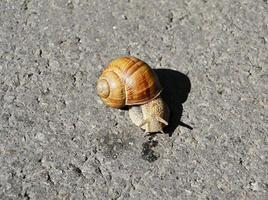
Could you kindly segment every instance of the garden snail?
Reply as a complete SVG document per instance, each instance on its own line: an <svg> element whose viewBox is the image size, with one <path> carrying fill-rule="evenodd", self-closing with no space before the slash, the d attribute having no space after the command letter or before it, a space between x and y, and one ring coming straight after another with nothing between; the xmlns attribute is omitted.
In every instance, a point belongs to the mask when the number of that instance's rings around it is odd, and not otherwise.
<svg viewBox="0 0 268 200"><path fill-rule="evenodd" d="M139 59L132 56L124 56L111 61L107 67L103 71L97 82L97 92L105 104L114 108L122 108L130 105L129 116L133 123L142 128L147 132L163 132L163 127L168 125L169 113L169 108L163 100L161 96L162 87L157 76L147 63Z"/></svg>

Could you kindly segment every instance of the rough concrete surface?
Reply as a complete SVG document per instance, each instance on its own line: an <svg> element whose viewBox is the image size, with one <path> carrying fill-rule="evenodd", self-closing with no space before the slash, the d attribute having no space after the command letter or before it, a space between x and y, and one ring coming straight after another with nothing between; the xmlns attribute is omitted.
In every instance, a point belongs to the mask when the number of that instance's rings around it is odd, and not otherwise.
<svg viewBox="0 0 268 200"><path fill-rule="evenodd" d="M6 200L13 199L136 199L203 199L207 200L226 199L236 200L253 199L261 200L268 199L268 94L268 0L127 0L94 1L90 0L0 0L0 199ZM126 110L112 109L105 106L96 94L96 81L102 70L110 60L122 55L132 55L141 58L156 70L165 88L164 95L172 110L171 126L166 129L167 134L159 134L145 137L143 131L131 123Z"/></svg>

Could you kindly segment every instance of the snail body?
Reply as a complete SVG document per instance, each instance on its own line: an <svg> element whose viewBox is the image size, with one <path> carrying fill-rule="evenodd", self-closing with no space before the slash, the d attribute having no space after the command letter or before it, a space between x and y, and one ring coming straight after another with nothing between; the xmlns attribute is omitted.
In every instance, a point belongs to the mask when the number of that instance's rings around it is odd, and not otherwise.
<svg viewBox="0 0 268 200"><path fill-rule="evenodd" d="M147 103L140 106L134 106L130 107L129 112L129 116L132 122L136 125L145 130L145 132L151 133L154 132L163 132L163 128L168 125L168 121L170 113L169 109L167 105L163 100L161 96L159 96L159 97Z"/></svg>
<svg viewBox="0 0 268 200"><path fill-rule="evenodd" d="M107 67L103 71L97 82L97 92L105 104L113 108L122 108L128 106L130 107L129 111L129 115L132 122L143 129L147 132L163 132L163 127L168 125L169 110L166 104L161 97L162 87L157 76L147 63L133 56L124 56L111 61Z"/></svg>

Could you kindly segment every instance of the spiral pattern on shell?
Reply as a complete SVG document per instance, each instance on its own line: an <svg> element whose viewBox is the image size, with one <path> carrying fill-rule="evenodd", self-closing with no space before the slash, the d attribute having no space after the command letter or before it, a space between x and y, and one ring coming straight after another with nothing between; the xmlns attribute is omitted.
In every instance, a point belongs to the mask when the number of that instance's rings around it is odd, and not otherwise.
<svg viewBox="0 0 268 200"><path fill-rule="evenodd" d="M121 108L127 105L140 105L146 103L155 98L158 97L162 90L161 85L157 76L147 63L135 57L131 56L124 56L111 61L107 67L103 71L97 83L97 92L98 94L104 102L106 104L111 107L116 108Z"/></svg>

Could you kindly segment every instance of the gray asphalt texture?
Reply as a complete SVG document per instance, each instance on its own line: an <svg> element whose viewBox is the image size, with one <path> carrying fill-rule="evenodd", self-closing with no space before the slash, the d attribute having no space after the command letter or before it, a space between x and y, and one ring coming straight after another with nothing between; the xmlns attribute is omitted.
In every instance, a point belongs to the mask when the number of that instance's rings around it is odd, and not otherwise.
<svg viewBox="0 0 268 200"><path fill-rule="evenodd" d="M268 199L268 16L268 0L173 0L127 0L96 1L90 0L26 0L22 1L0 0L0 200L15 199L136 199L186 199L215 200L220 199L237 200L254 199L261 200ZM171 125L166 130L167 134L160 134L147 136L129 120L127 110L112 109L105 106L96 94L96 82L102 70L109 61L121 55L133 55L143 60L156 70L165 88L163 94L172 111Z"/></svg>

